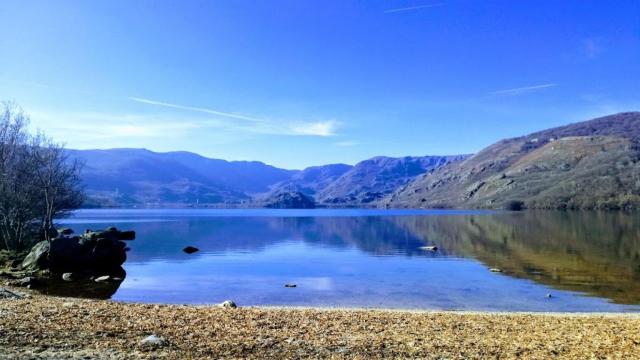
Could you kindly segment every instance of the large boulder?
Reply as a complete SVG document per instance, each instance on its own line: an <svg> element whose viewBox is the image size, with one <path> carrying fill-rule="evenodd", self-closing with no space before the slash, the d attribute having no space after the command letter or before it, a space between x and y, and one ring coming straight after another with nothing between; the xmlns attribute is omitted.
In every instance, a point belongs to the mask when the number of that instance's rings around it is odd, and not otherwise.
<svg viewBox="0 0 640 360"><path fill-rule="evenodd" d="M44 241L36 244L22 264L22 269L35 271L47 269L56 274L61 274L69 272L90 273L108 273L114 269L119 269L126 260L126 244L121 240L133 240L136 232L130 231L120 231L115 228L110 228L103 231L88 231L80 236L70 236L62 235L48 242Z"/></svg>
<svg viewBox="0 0 640 360"><path fill-rule="evenodd" d="M49 242L45 241L41 241L34 246L31 250L29 254L25 257L21 265L21 269L32 271L48 268Z"/></svg>

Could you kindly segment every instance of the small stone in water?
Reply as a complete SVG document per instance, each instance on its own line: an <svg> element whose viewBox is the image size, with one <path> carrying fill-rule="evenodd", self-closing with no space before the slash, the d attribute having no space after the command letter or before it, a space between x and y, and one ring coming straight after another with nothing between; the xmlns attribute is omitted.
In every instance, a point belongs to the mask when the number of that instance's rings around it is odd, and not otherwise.
<svg viewBox="0 0 640 360"><path fill-rule="evenodd" d="M502 271L501 269L497 268L490 268L489 271L492 272L501 273Z"/></svg>
<svg viewBox="0 0 640 360"><path fill-rule="evenodd" d="M548 293L544 296L547 298L552 298L552 294L550 293Z"/></svg>
<svg viewBox="0 0 640 360"><path fill-rule="evenodd" d="M430 246L424 246L420 247L421 250L430 251L437 251L438 249L438 247L434 245Z"/></svg>
<svg viewBox="0 0 640 360"><path fill-rule="evenodd" d="M285 284L284 286L287 288L294 288L298 286L295 284Z"/></svg>
<svg viewBox="0 0 640 360"><path fill-rule="evenodd" d="M104 282L110 280L110 276L108 275L104 275L106 276L102 276L95 278L95 280L93 281L98 282Z"/></svg>
<svg viewBox="0 0 640 360"><path fill-rule="evenodd" d="M188 246L184 248L183 251L188 254L191 254L196 252L200 250L199 249L191 246Z"/></svg>
<svg viewBox="0 0 640 360"><path fill-rule="evenodd" d="M63 273L62 276L62 280L67 281L73 281L73 274L71 273Z"/></svg>

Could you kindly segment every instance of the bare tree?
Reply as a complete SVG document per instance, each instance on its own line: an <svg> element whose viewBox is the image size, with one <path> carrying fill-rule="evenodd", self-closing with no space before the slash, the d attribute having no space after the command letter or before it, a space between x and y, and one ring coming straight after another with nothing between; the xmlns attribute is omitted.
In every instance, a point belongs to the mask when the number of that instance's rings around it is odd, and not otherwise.
<svg viewBox="0 0 640 360"><path fill-rule="evenodd" d="M80 206L84 198L79 174L80 164L69 160L63 146L54 142L41 133L31 134L27 129L29 118L15 103L3 103L0 112L0 236L5 249L22 249L30 242L42 238L50 240L54 230L53 220Z"/></svg>
<svg viewBox="0 0 640 360"><path fill-rule="evenodd" d="M34 139L33 150L36 164L35 175L36 188L40 191L41 207L41 235L48 241L57 234L53 222L55 218L67 215L69 211L77 208L82 204L83 196L80 174L81 164L76 160L70 160L62 145L56 143L42 134L38 134Z"/></svg>

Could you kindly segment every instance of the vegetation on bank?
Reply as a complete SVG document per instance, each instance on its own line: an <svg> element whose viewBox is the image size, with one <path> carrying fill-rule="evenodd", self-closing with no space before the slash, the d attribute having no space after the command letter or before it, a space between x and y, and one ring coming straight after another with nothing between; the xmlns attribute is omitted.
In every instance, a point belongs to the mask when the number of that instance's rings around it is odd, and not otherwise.
<svg viewBox="0 0 640 360"><path fill-rule="evenodd" d="M41 132L32 132L28 130L29 118L19 106L10 102L3 102L0 107L0 248L19 251L27 248L38 240L50 240L58 234L54 226L54 219L65 215L81 205L84 197L80 175L81 163L69 159L63 145L54 141Z"/></svg>

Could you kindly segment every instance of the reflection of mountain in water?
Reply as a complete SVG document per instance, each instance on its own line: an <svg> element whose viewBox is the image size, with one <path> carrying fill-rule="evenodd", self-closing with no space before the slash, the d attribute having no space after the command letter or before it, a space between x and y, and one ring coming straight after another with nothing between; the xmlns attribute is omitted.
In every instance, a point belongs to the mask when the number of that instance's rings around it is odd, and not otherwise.
<svg viewBox="0 0 640 360"><path fill-rule="evenodd" d="M488 265L503 268L508 275L529 279L564 290L578 291L608 298L617 303L630 304L640 303L640 219L637 214L633 215L618 213L533 212L484 216L426 217L398 218L398 222L415 234L436 242L445 248L457 254L478 259Z"/></svg>
<svg viewBox="0 0 640 360"><path fill-rule="evenodd" d="M129 262L143 262L155 259L190 260L203 255L230 252L257 252L285 241L300 241L317 246L339 249L356 249L374 255L389 255L434 257L451 255L475 258L489 266L502 268L508 275L529 279L561 289L577 291L608 298L618 303L640 304L640 216L619 213L527 212L480 215L326 217L205 217L181 218L177 221L136 224L137 238L129 255ZM202 251L188 257L180 250L187 245L197 246ZM436 243L440 249L436 254L419 250L421 245Z"/></svg>

